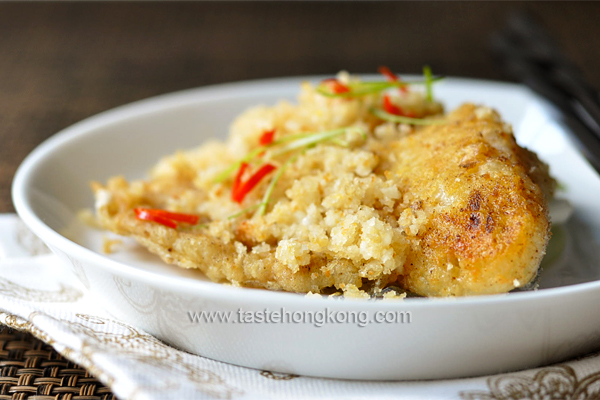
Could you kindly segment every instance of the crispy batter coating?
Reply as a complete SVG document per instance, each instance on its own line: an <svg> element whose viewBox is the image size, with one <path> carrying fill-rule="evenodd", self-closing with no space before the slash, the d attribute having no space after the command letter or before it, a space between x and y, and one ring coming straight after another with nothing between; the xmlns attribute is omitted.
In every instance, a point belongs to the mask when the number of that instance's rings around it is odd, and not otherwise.
<svg viewBox="0 0 600 400"><path fill-rule="evenodd" d="M321 144L307 151L287 169L278 182L266 215L252 217L252 212L233 218L226 217L260 200L268 182L262 182L240 206L230 200L231 181L217 184L209 177L240 157L239 147L251 147L264 128L276 127L281 134L337 127L333 117L294 119L293 115L311 115L316 102L308 88L297 109L287 104L250 111L236 121L229 145L216 143L164 159L154 169L150 180L129 183L122 177L111 178L106 185L93 184L98 222L106 229L133 238L168 263L187 268L199 268L213 281L277 290L318 293L335 288L354 294L358 289L374 291L393 284L422 296L457 296L506 292L528 283L535 276L549 238L548 200L554 187L546 166L532 153L518 146L509 127L492 109L466 104L446 117L446 123L417 129L402 125L376 122L364 111L368 104L336 99L322 105L334 116L344 115L342 126L354 125L367 127L370 136L366 141L346 136L347 145ZM201 215L201 226L173 229L151 222L137 220L132 208L143 206ZM421 104L422 116L439 112L439 106Z"/></svg>
<svg viewBox="0 0 600 400"><path fill-rule="evenodd" d="M395 170L402 178L403 191L412 193L415 201L408 212L423 210L431 217L411 242L411 251L406 261L400 283L402 287L425 296L469 295L506 292L528 283L535 275L549 239L549 223L547 201L553 191L554 181L549 177L547 166L540 162L534 154L518 146L509 129L492 110L465 105L450 115L448 125L427 127L420 133L396 142L393 150L398 156Z"/></svg>

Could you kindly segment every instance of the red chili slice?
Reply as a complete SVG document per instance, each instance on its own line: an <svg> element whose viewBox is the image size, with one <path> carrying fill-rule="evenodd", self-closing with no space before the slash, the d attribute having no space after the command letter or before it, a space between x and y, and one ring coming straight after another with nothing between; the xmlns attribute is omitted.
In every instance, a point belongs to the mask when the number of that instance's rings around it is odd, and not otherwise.
<svg viewBox="0 0 600 400"><path fill-rule="evenodd" d="M242 203L246 195L267 175L271 172L277 168L270 164L265 164L258 170L245 182L241 183L241 176L238 172L238 176L240 176L240 184L237 188L237 190L232 190L232 199L238 203Z"/></svg>
<svg viewBox="0 0 600 400"><path fill-rule="evenodd" d="M175 221L159 215L154 214L150 212L152 210L136 208L134 210L136 214L137 219L155 222L170 228L176 229L177 225Z"/></svg>
<svg viewBox="0 0 600 400"><path fill-rule="evenodd" d="M238 196L237 194L242 184L242 178L245 172L249 165L250 164L243 162L245 163L241 163L240 167L237 173L233 183L232 190L232 200L237 201L236 199Z"/></svg>
<svg viewBox="0 0 600 400"><path fill-rule="evenodd" d="M378 68L378 72L385 76L388 80L393 82L398 81L398 77L386 66L381 66Z"/></svg>
<svg viewBox="0 0 600 400"><path fill-rule="evenodd" d="M350 88L342 83L337 79L333 78L329 78L322 81L322 84L326 85L333 93L337 94L346 93L350 92Z"/></svg>
<svg viewBox="0 0 600 400"><path fill-rule="evenodd" d="M134 210L138 219L156 222L175 229L177 226L176 222L182 222L194 225L198 223L199 217L195 215L180 213L171 212L164 210L158 209L136 208Z"/></svg>
<svg viewBox="0 0 600 400"><path fill-rule="evenodd" d="M385 76L388 80L392 82L397 82L401 80L386 66L380 66L378 70L381 74ZM406 93L409 89L405 86L400 86L399 89L401 92Z"/></svg>
<svg viewBox="0 0 600 400"><path fill-rule="evenodd" d="M413 118L417 116L412 112L405 112L401 107L397 106L392 103L390 98L389 95L385 95L384 98L384 109L387 113L400 116L404 116Z"/></svg>
<svg viewBox="0 0 600 400"><path fill-rule="evenodd" d="M265 131L261 136L259 140L260 145L267 145L272 143L274 139L274 136L276 131L277 130L273 129L271 130Z"/></svg>
<svg viewBox="0 0 600 400"><path fill-rule="evenodd" d="M384 109L387 113L396 115L401 116L399 115L404 115L403 110L399 107L395 105L392 103L389 95L384 95Z"/></svg>
<svg viewBox="0 0 600 400"><path fill-rule="evenodd" d="M170 212L165 210L157 209L147 209L147 211L154 215L167 218L174 221L188 223L194 225L198 223L199 217L195 215L189 214Z"/></svg>

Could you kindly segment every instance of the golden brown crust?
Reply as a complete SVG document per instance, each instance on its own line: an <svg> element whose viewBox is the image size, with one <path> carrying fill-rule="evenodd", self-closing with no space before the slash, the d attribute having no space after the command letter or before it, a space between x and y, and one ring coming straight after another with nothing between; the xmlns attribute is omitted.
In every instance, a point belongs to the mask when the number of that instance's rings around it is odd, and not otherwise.
<svg viewBox="0 0 600 400"><path fill-rule="evenodd" d="M541 188L532 178L542 183L549 195L552 189L552 181L547 174L547 170L535 155L519 147L514 138L495 113L483 111L468 103L450 115L451 123L441 126L432 126L398 143L394 151L399 155L395 171L403 177L403 191L412 193L422 209L428 210L431 216L426 228L412 240L412 250L405 265L401 285L407 289L425 296L463 295L507 292L518 286L527 284L535 275L549 237L549 223L546 197ZM541 171L533 176L529 171Z"/></svg>

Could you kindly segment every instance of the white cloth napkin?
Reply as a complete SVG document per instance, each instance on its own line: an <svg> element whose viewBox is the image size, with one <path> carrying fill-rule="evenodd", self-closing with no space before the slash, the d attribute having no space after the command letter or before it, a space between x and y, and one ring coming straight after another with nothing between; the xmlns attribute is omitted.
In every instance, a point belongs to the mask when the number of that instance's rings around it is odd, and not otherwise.
<svg viewBox="0 0 600 400"><path fill-rule="evenodd" d="M562 364L508 374L474 378L438 381L385 382L381 381L350 381L313 378L280 374L234 366L176 350L123 321L112 320L85 292L76 279L15 216L0 214L0 323L29 332L51 345L62 355L88 369L121 399L305 399L386 399L390 398L417 399L523 399L528 398L577 399L600 398L600 354L594 354Z"/></svg>

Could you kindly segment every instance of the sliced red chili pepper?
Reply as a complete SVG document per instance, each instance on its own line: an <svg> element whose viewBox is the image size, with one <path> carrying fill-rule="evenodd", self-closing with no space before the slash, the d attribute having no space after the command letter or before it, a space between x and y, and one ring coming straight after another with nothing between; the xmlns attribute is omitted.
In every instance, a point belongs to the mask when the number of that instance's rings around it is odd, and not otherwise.
<svg viewBox="0 0 600 400"><path fill-rule="evenodd" d="M338 79L334 78L330 78L322 81L322 84L326 85L333 93L337 94L346 93L350 92L350 88L339 81Z"/></svg>
<svg viewBox="0 0 600 400"><path fill-rule="evenodd" d="M384 109L387 113L397 115L404 115L403 110L399 107L395 105L392 103L389 95L384 95Z"/></svg>
<svg viewBox="0 0 600 400"><path fill-rule="evenodd" d="M195 225L199 220L198 216L189 214L169 212L165 210L157 209L135 208L134 210L138 219L143 220L156 222L171 228L176 228L177 226L176 222L183 222Z"/></svg>
<svg viewBox="0 0 600 400"><path fill-rule="evenodd" d="M276 130L272 129L273 130L264 131L259 140L260 145L267 145L272 143L273 141Z"/></svg>
<svg viewBox="0 0 600 400"><path fill-rule="evenodd" d="M147 209L136 208L134 210L136 214L137 219L155 222L174 229L178 228L176 222L163 216L158 215L154 214Z"/></svg>
<svg viewBox="0 0 600 400"><path fill-rule="evenodd" d="M412 112L405 112L401 107L397 106L392 103L390 98L389 95L385 95L384 98L384 109L387 113L400 116L404 116L414 118L417 116Z"/></svg>
<svg viewBox="0 0 600 400"><path fill-rule="evenodd" d="M195 215L179 213L175 213L167 212L166 215L167 215L173 220L180 222L189 223L187 224L195 225L197 224L199 220L199 216Z"/></svg>
<svg viewBox="0 0 600 400"><path fill-rule="evenodd" d="M398 77L386 66L381 66L378 68L378 72L386 77L388 80L393 82L398 81Z"/></svg>
<svg viewBox="0 0 600 400"><path fill-rule="evenodd" d="M199 217L191 214L177 213L159 209L142 209L151 214L169 219L174 221L188 223L194 225L198 223Z"/></svg>
<svg viewBox="0 0 600 400"><path fill-rule="evenodd" d="M248 163L242 162L234 180L232 188L232 200L236 201L237 196L237 192L238 192L242 184L242 177L249 165Z"/></svg>
<svg viewBox="0 0 600 400"><path fill-rule="evenodd" d="M242 203L246 195L267 175L271 172L277 168L270 164L265 164L254 173L248 180L244 182L238 187L236 191L232 191L232 199L238 203Z"/></svg>
<svg viewBox="0 0 600 400"><path fill-rule="evenodd" d="M397 82L401 80L386 66L380 66L378 70L381 74L385 76L388 80L392 82ZM405 86L400 86L399 89L401 92L406 93L409 89Z"/></svg>

